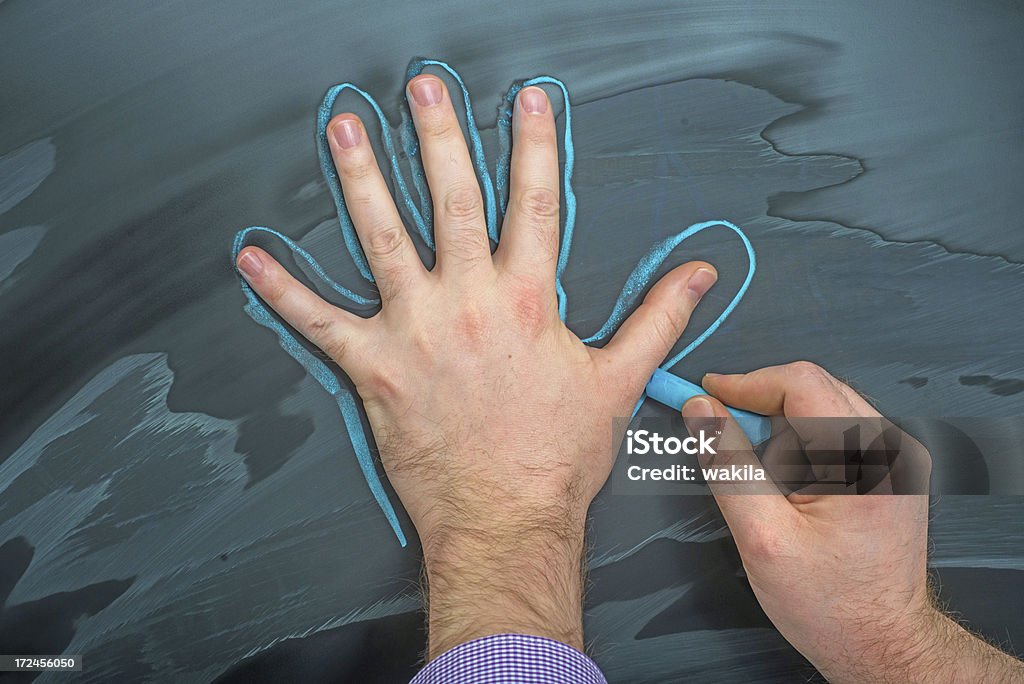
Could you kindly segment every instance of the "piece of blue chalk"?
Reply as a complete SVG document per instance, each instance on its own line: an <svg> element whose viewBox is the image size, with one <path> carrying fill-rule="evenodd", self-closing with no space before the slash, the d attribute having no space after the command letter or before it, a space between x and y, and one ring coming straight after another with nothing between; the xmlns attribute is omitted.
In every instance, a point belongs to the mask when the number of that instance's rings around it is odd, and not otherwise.
<svg viewBox="0 0 1024 684"><path fill-rule="evenodd" d="M687 400L698 395L706 395L705 391L700 387L664 370L656 369L646 387L646 393L651 398L678 411ZM771 423L769 417L731 407L727 407L730 413L735 419L753 446L759 444L771 437Z"/></svg>

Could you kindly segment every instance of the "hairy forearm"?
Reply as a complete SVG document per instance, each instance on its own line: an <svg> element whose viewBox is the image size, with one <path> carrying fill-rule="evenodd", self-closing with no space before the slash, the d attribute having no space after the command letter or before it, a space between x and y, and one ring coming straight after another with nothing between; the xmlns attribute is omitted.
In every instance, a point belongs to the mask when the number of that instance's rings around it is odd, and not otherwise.
<svg viewBox="0 0 1024 684"><path fill-rule="evenodd" d="M567 517L516 516L505 521L487 521L487 525L440 529L424 540L428 617L428 660L455 646L479 637L502 633L521 633L551 638L583 650L582 611L584 540L584 512Z"/></svg>
<svg viewBox="0 0 1024 684"><path fill-rule="evenodd" d="M960 682L988 682L995 684L1024 682L1024 663L998 649L971 633L948 616L936 610L932 618L933 623L930 648L922 654L920 671L922 675L911 681L932 682L937 681Z"/></svg>
<svg viewBox="0 0 1024 684"><path fill-rule="evenodd" d="M904 622L899 629L881 628L878 648L866 650L860 658L846 663L840 672L823 672L832 683L882 683L897 682L911 684L937 682L963 683L986 682L998 684L1024 681L1024 663L1001 651L965 629L937 608L930 608L912 621Z"/></svg>

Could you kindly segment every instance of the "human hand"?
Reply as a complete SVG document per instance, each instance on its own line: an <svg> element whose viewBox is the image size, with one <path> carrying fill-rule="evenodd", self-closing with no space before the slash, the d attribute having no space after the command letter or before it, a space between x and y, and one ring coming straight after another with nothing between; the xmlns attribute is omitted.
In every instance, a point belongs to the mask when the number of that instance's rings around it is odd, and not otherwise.
<svg viewBox="0 0 1024 684"><path fill-rule="evenodd" d="M647 380L684 330L692 309L718 277L710 265L694 261L666 274L603 350L588 347L559 320L554 291L559 231L559 171L554 118L546 94L535 86L519 92L514 115L509 207L498 248L491 255L480 190L458 120L443 81L429 74L412 79L408 92L434 206L437 263L429 272L420 260L381 175L361 122L351 113L334 117L327 134L352 219L381 294L382 311L367 320L330 305L305 287L263 251L249 246L239 254L238 266L254 291L288 322L341 365L360 394L387 473L422 541L429 588L430 656L472 638L504 631L552 637L582 649L581 588L584 520L589 504L607 478L616 452L611 418L629 415Z"/></svg>
<svg viewBox="0 0 1024 684"><path fill-rule="evenodd" d="M783 636L832 682L1024 681L1021 663L976 638L939 611L932 602L927 573L928 475L931 461L922 445L902 434L897 467L873 490L890 494L856 495L797 493L784 497L777 489L772 493L731 493L727 485L709 483L735 540L748 580L762 608ZM693 398L682 409L690 433L720 425L723 430L717 451L733 464L760 465L743 434L720 403L767 415L784 416L793 430L793 443L824 452L843 450L841 431L819 419L847 419L852 425L886 427L885 421L861 396L820 368L805 361L762 369L743 375L706 375L702 385L714 398ZM835 473L809 459L821 476L835 480ZM911 480L910 490L892 481L895 476ZM874 441L877 433L861 435L862 444ZM772 459L773 445L769 444L764 460ZM893 490L918 492L910 495L891 494Z"/></svg>

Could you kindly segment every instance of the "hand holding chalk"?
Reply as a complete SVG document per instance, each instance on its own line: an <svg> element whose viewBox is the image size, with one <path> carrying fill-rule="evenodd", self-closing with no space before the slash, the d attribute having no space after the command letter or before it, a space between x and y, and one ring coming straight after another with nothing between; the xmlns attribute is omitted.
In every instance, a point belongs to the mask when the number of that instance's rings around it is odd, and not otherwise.
<svg viewBox="0 0 1024 684"><path fill-rule="evenodd" d="M695 396L708 394L700 387L662 369L656 369L646 387L646 393L651 398L678 411L686 401ZM771 423L769 417L731 407L727 407L752 444L756 445L767 440L771 435Z"/></svg>

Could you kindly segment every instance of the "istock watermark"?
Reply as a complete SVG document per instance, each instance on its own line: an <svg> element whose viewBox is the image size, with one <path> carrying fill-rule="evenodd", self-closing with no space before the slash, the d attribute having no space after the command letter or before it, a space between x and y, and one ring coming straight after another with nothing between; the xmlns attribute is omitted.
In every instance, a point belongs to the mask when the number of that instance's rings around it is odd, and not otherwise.
<svg viewBox="0 0 1024 684"><path fill-rule="evenodd" d="M717 455L713 445L718 434L707 434L704 430L700 430L697 436L681 438L674 436L664 437L658 433L643 429L635 431L631 429L626 434L627 454L634 454L641 455L651 453L661 455L675 455L682 453L693 455L701 454L706 455Z"/></svg>
<svg viewBox="0 0 1024 684"><path fill-rule="evenodd" d="M690 434L679 414L616 419L612 432L618 456L611 475L611 492L619 494L690 494L727 493L731 494L954 495L959 494L1024 495L1024 417L909 418L887 419L880 416L828 418L772 418L771 437L753 448L742 438L743 432L724 418Z"/></svg>
<svg viewBox="0 0 1024 684"><path fill-rule="evenodd" d="M648 467L632 464L626 468L626 477L632 481L701 482L755 482L768 480L764 468L750 464L733 464L726 466L705 465L694 466L677 463L662 467ZM695 435L681 438L673 435L666 437L657 432L645 429L633 430L626 431L625 443L627 456L655 455L660 456L677 456L681 454L704 457L705 461L718 455L715 445L721 434L700 430Z"/></svg>

